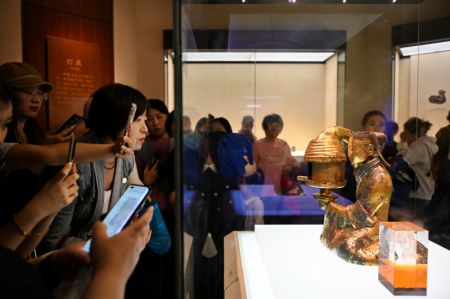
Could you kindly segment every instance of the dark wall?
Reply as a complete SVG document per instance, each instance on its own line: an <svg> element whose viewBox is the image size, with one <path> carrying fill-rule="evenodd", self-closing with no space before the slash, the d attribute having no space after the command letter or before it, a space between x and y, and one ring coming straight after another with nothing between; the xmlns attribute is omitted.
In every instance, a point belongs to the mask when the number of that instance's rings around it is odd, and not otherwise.
<svg viewBox="0 0 450 299"><path fill-rule="evenodd" d="M434 19L430 20L420 21L420 23L415 23L405 24L393 27L392 32L392 45L396 46L407 45L413 45L419 43L423 43L441 41L450 39L450 17L445 17L443 18Z"/></svg>
<svg viewBox="0 0 450 299"><path fill-rule="evenodd" d="M99 81L102 85L114 81L113 33L113 0L23 0L22 6L23 54L23 60L35 66L42 75L47 78L46 61L46 40L47 36L57 37L89 43L94 43L99 45L101 53L101 58L99 62L101 68ZM48 104L40 113L39 120L43 128L48 128Z"/></svg>

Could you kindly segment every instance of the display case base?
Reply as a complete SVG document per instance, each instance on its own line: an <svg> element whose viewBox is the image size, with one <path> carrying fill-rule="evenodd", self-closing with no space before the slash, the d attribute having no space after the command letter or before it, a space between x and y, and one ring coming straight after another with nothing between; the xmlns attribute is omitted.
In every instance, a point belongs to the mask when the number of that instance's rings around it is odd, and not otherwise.
<svg viewBox="0 0 450 299"><path fill-rule="evenodd" d="M427 294L427 289L425 288L396 288L388 281L381 275L379 275L379 281L394 295L405 296L426 296Z"/></svg>

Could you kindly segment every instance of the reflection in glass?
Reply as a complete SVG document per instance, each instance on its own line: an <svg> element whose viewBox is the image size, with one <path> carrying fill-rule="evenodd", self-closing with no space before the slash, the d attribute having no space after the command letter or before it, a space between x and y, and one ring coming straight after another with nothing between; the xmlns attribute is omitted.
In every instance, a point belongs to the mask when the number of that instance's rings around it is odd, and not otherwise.
<svg viewBox="0 0 450 299"><path fill-rule="evenodd" d="M185 289L190 298L203 298L207 296L194 281L208 277L215 277L222 281L224 268L220 261L206 270L196 271L203 266L199 260L204 248L212 248L207 230L200 232L206 225L201 215L210 207L229 209L223 216L208 218L208 224L220 229L220 233L209 232L218 256L223 252L223 238L228 232L238 229L252 230L255 223L274 224L300 224L323 223L323 212L312 195L319 190L302 184L293 194L282 194L281 180L293 185L292 176L309 174L310 168L303 158L308 142L327 127L339 125L357 131L364 130L362 118L370 110L380 111L386 116L385 129L391 144L400 143L400 134L395 132L395 123L403 132L403 124L414 116L434 124L427 133L431 137L435 136L439 129L448 126L449 100L443 101L440 90L449 91L450 50L412 55L401 54L401 48L425 44L449 42L450 2L441 0L409 1L322 1L230 1L181 1L182 71L177 79L181 80L183 89L182 104L183 115L189 117L193 127L198 123L199 133L185 136L182 144L185 232L193 241L192 249L185 247L187 270L185 277ZM276 178L266 172L256 163L257 172L251 176L239 175L231 178L223 175L215 148L219 146L224 135L209 132L211 121L216 118L226 118L235 134L241 129L243 116L250 116L255 120L251 133L259 140L267 140L263 125L264 116L278 114L283 120L283 128L278 138L287 142L290 156L299 164L295 173L288 171ZM436 209L429 218L416 218L418 202L406 192L406 197L412 212L412 220L422 226L427 221L438 226L441 220L449 227L447 209ZM291 59L305 53L329 53L327 57L316 61L304 61ZM227 297L230 290L220 282L212 286L215 298ZM391 216L401 221L406 215L404 209L400 208ZM346 205L352 203L344 194L336 194L337 200ZM204 168L207 154L211 154L214 167ZM201 184L192 182L193 176L202 177ZM278 167L283 169L285 161L280 159ZM218 203L214 193L220 194Z"/></svg>

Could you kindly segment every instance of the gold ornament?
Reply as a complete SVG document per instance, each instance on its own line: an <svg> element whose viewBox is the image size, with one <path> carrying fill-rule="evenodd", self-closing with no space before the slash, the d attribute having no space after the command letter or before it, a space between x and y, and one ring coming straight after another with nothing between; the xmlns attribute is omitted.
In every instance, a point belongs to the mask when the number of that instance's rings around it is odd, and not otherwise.
<svg viewBox="0 0 450 299"><path fill-rule="evenodd" d="M305 161L312 163L312 170L311 179L306 179L307 184L321 188L321 192L314 195L319 201L321 206L325 211L323 231L321 237L322 243L328 248L336 252L338 256L349 262L368 265L378 265L377 257L379 249L379 221L387 221L390 199L392 191L392 182L389 174L385 167L384 163L387 165L382 156L380 142L385 140L384 134L371 132L352 132L348 129L340 127L331 127L322 132L317 138L311 141L305 153ZM345 187L345 166L346 158L341 146L341 140L348 140L348 157L353 167L356 181L356 202L347 206L343 206L334 202L336 197L331 193L331 189Z"/></svg>

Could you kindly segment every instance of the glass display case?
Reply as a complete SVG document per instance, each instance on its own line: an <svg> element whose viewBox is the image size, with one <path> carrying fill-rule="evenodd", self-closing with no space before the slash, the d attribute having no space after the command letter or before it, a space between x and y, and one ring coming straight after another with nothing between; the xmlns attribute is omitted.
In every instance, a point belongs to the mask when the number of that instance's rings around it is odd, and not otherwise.
<svg viewBox="0 0 450 299"><path fill-rule="evenodd" d="M168 93L168 104L173 103L179 115L177 123L180 142L177 146L180 185L178 198L179 226L182 230L183 274L183 297L188 298L223 298L232 281L224 279L224 238L233 231L253 231L256 225L287 224L322 224L325 212L313 196L319 189L304 184L299 178L311 176L311 166L303 160L308 144L326 128L337 126L355 131L371 131L384 133L387 137L381 146L383 157L393 167L386 167L392 177L393 191L391 197L386 199L389 218L384 220L411 221L430 230L430 240L448 246L450 206L446 184L434 183L450 181L450 176L435 176L449 160L450 129L440 130L450 124L450 103L447 98L450 87L450 2L444 0L175 0L175 55L169 55L166 70L175 73L175 80L165 85L175 87L175 94ZM344 209L358 200L357 182L348 158L345 167L345 185L331 190ZM347 155L347 145L343 142L342 147Z"/></svg>

